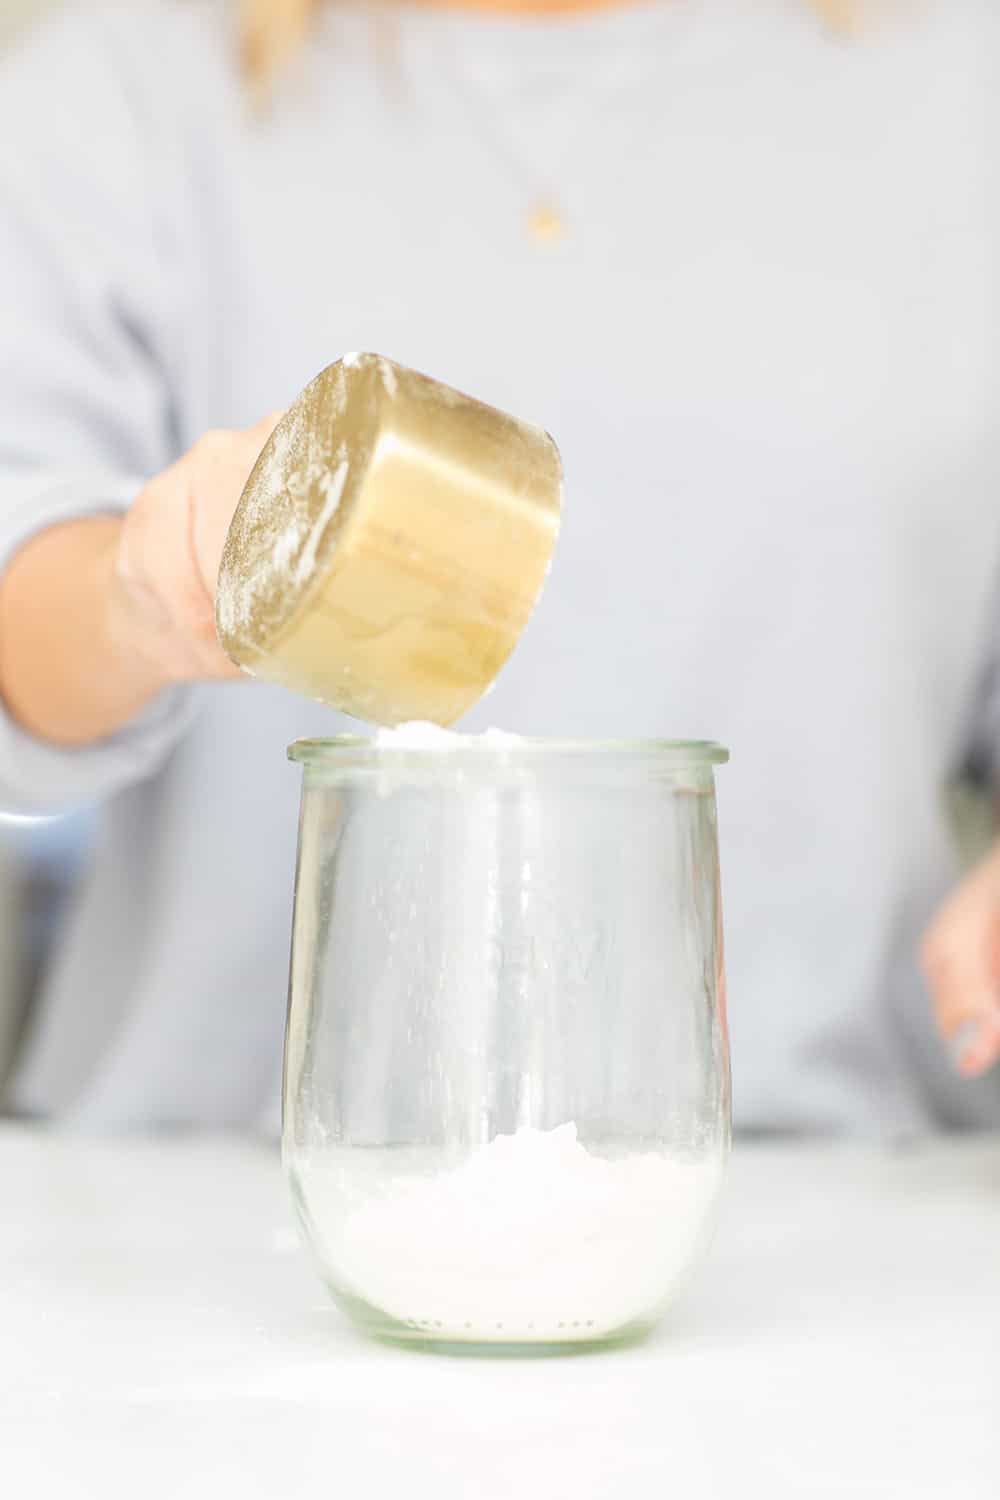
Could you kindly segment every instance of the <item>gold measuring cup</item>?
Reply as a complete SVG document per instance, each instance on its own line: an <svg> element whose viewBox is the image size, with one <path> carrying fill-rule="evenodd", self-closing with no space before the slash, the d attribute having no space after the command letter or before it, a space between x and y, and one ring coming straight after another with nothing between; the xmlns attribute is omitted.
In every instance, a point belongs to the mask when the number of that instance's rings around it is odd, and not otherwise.
<svg viewBox="0 0 1000 1500"><path fill-rule="evenodd" d="M348 355L319 374L290 407L267 442L250 476L228 532L218 580L216 614L219 639L228 655L248 672L323 700L360 719L387 725L418 719L450 725L481 697L506 662L536 602L551 562L561 514L561 465L555 444L540 430L375 354Z"/></svg>

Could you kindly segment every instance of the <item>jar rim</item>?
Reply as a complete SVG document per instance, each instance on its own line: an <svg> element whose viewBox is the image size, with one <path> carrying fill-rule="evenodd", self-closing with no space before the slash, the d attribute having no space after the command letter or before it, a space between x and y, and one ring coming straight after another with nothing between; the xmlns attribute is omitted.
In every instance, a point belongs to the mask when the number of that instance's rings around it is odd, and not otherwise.
<svg viewBox="0 0 1000 1500"><path fill-rule="evenodd" d="M453 763L458 759L470 765L487 761L508 764L527 764L561 756L607 762L637 761L679 768L727 764L730 750L715 741L656 738L638 739L603 739L512 737L499 740L472 734L431 745L377 745L374 738L356 735L296 739L288 748L288 759L306 766L345 766L374 769L390 765L408 766Z"/></svg>

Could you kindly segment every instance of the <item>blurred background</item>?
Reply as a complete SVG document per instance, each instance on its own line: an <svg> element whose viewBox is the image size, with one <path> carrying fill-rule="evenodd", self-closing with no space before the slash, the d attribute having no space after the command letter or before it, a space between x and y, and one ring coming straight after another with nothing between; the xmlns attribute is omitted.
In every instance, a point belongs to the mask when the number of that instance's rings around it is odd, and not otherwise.
<svg viewBox="0 0 1000 1500"><path fill-rule="evenodd" d="M378 190L390 166L408 189L390 126L377 161L364 155L370 79L334 99L359 162L341 185L347 209L381 207L372 265L353 235L342 274L329 279L325 251L286 277L287 244L325 245L327 196L314 190L331 121L289 123L287 183L269 146L250 172L215 111L224 85L206 72L204 120L176 108L178 171L201 165L200 130L213 146L204 181L235 184L216 252L198 215L177 276L201 266L185 310L197 345L225 349L226 318L212 341L197 332L247 223L268 226L224 309L240 332L227 368L252 374L214 386L168 435L193 441L205 425L248 425L339 348L380 347L508 410L545 411L582 496L559 597L550 592L538 639L566 688L557 710L524 669L487 712L528 732L592 735L611 725L714 733L738 750L724 786L727 941L743 1129L891 1128L993 1124L1000 1106L996 1079L961 1080L939 1037L918 962L920 938L960 872L945 793L970 742L962 717L993 625L990 596L997 474L995 361L989 348L995 254L985 185L992 170L995 16L990 0L901 0L902 24L877 21L897 0L696 0L660 9L684 25L664 46L664 76L643 72L650 114L622 120L620 139L587 95L577 123L602 127L576 138L581 180L594 153L604 164L592 242L573 237L537 275L527 228L552 196L527 141L525 171L508 162L524 126L550 132L555 177L571 68L542 58L525 83L513 51L488 88L469 57L475 105L461 76L415 160L448 158L440 191L457 278L430 295L419 256L397 278L395 200ZM72 907L84 873L110 871L143 843L84 809L54 820L0 815L0 1102L41 981L62 978L67 1014L84 1029L106 990L178 1041L175 1069L183 1082L198 1027L219 1026L223 1073L238 1092L278 1062L296 790L275 748L316 727L312 708L260 694L217 716L240 758L212 839L195 823L223 780L214 720L185 741L184 781L169 783L192 847L163 816L166 781L147 780L130 814L172 831L168 892L150 903L161 929L134 939L146 984L107 981L80 955L76 979L58 937L91 928L91 956L109 946L94 908ZM61 81L54 70L9 93L8 165L48 211L47 235L73 265L74 231L92 211L88 176L71 224L64 188L85 157L108 162L108 204L129 201L130 170L110 147L133 137L116 116L88 139L69 101L56 132L52 183L33 191L17 128L36 100L55 118ZM620 524L611 560L602 491L624 490L661 525L663 492L682 498L662 538L640 549ZM644 641L631 675L564 646L565 632L600 619L595 597L630 643ZM0 0L0 50L59 10L89 25L86 0ZM250 847L239 789L261 776L268 824L253 828L254 853L269 847L235 900L229 848ZM577 350L592 347L607 368L634 367L635 388L606 403L578 368ZM464 174L500 195L495 241L452 186ZM101 50L84 55L70 29L65 79L102 98ZM119 4L133 60L154 58L140 4ZM261 1045L241 1026L241 1060L230 1054L224 1003L245 1019L253 996ZM187 858L228 926L204 937ZM617 155L634 147L643 171L618 199ZM522 328L534 318L552 366L525 360ZM509 271L510 318L479 289ZM240 112L250 75L243 46L243 74L220 48ZM39 290L56 330L73 287ZM205 1091L225 1121L242 1118L217 1079ZM433 212L419 244L433 269L442 221ZM618 472L622 434L634 434L631 486ZM641 361L667 348L672 365L643 381ZM973 822L991 840L995 826L979 795ZM615 633L599 624L594 645L613 659ZM516 128L510 142L492 140L506 108ZM191 961L183 976L165 961L162 943ZM430 212L430 188L415 187L409 210ZM128 273L132 241L109 231ZM124 478L154 470L130 451ZM630 203L649 213L653 239L628 212ZM156 143L136 135L138 171ZM172 2L163 14L189 16L201 7ZM164 213L190 214L187 190ZM142 1066L120 1065L139 1094ZM760 68L744 51L760 30ZM141 930L114 907L123 935ZM638 66L656 50L633 41ZM500 100L504 69L518 86ZM90 780L67 795L97 796ZM1000 704L1000 667L988 697ZM465 313L490 301L482 322ZM356 294L362 271L375 291ZM633 568L634 589L614 587Z"/></svg>
<svg viewBox="0 0 1000 1500"><path fill-rule="evenodd" d="M55 0L0 0L0 40L6 41L21 26L28 23L35 15L53 7Z"/></svg>
<svg viewBox="0 0 1000 1500"><path fill-rule="evenodd" d="M39 821L21 820L0 813L0 1098L24 1021L55 930L63 915L76 872L85 855L92 819L84 809L72 818ZM0 48L41 14L73 0L0 0Z"/></svg>

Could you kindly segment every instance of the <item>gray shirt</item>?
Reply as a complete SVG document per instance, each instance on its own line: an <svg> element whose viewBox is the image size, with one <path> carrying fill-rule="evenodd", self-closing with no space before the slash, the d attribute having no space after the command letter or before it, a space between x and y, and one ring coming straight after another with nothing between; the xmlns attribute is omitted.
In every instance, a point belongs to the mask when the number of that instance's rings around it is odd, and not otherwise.
<svg viewBox="0 0 1000 1500"><path fill-rule="evenodd" d="M4 555L48 523L121 506L207 427L246 424L291 398L321 366L352 348L376 349L547 426L560 440L567 474L566 525L547 594L491 700L468 723L539 734L712 736L732 744L721 809L736 1113L744 1127L859 1130L1000 1120L1000 1083L955 1081L935 1041L911 953L922 918L954 873L939 798L980 636L1000 526L995 314L998 22L991 0L932 0L907 22L847 45L833 44L804 5L707 0L542 22L411 11L333 10L266 110L254 111L237 75L229 9L206 0L141 0L74 15L44 29L5 61L0 82L0 547ZM272 1124L276 1118L296 823L297 781L282 752L290 738L350 727L333 713L270 688L244 684L167 694L123 733L83 751L59 751L0 719L0 788L11 810L101 803L100 833L12 1089L14 1106L98 1126L151 1123ZM563 205L570 233L543 245L524 232L534 201L553 194Z"/></svg>

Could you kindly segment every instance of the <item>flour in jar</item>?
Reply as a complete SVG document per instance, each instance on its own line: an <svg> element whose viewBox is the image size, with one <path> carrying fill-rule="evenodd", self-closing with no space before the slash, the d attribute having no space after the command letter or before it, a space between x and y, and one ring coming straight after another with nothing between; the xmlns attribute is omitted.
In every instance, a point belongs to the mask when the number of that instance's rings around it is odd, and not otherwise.
<svg viewBox="0 0 1000 1500"><path fill-rule="evenodd" d="M380 750L420 751L452 748L456 749L509 750L521 746L525 743L521 736L492 727L478 734L470 734L443 728L436 724L423 721L410 721L394 727L379 728L373 736L373 745Z"/></svg>
<svg viewBox="0 0 1000 1500"><path fill-rule="evenodd" d="M523 1129L473 1150L457 1165L447 1166L443 1153L421 1148L336 1148L289 1160L308 1238L331 1284L416 1334L434 1338L483 1342L537 1342L597 1339L644 1324L658 1313L699 1253L721 1181L723 1161L718 1151L693 1155L662 1151L594 1152L584 1147L572 1122L549 1131Z"/></svg>

